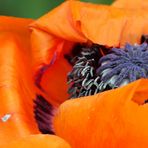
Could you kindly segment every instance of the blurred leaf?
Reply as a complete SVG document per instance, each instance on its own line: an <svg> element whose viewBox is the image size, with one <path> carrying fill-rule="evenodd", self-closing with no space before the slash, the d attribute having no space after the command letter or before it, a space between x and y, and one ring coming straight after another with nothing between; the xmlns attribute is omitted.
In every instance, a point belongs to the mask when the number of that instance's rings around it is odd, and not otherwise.
<svg viewBox="0 0 148 148"><path fill-rule="evenodd" d="M48 12L50 10L57 6L65 0L0 0L0 15L5 15L21 17L37 18ZM81 0L84 1L98 3L102 3L107 4L111 3L112 0Z"/></svg>
<svg viewBox="0 0 148 148"><path fill-rule="evenodd" d="M24 17L37 18L49 11L51 9L52 9L64 1L62 0L55 0L57 1L51 0L0 0L0 15L9 15L13 16Z"/></svg>
<svg viewBox="0 0 148 148"><path fill-rule="evenodd" d="M113 0L82 0L80 1L89 2L95 3L106 4L111 4Z"/></svg>

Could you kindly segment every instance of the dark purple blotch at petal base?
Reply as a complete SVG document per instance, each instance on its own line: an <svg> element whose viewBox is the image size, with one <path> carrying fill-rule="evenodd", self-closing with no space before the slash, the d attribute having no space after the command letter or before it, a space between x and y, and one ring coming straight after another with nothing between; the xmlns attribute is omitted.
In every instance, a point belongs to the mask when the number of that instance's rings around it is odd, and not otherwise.
<svg viewBox="0 0 148 148"><path fill-rule="evenodd" d="M43 96L39 95L37 95L34 101L34 116L36 120L38 127L41 132L41 133L46 134L54 134L53 128L52 125L52 119L54 115L53 113L54 109L52 105L47 101L46 100Z"/></svg>

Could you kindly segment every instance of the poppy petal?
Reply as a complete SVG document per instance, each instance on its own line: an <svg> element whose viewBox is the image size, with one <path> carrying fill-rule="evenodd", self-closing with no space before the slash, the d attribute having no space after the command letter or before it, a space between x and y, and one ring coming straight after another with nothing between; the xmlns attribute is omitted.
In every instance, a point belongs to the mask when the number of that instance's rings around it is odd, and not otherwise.
<svg viewBox="0 0 148 148"><path fill-rule="evenodd" d="M7 143L16 138L28 135L31 133L39 133L39 131L35 122L34 116L33 113L33 100L35 97L36 92L35 89L32 79L32 71L30 63L30 57L26 51L24 44L22 43L21 36L18 35L14 33L6 32L1 32L0 37L0 61L1 65L0 70L1 75L0 80L0 96L1 100L0 115L0 139L1 139L0 143Z"/></svg>
<svg viewBox="0 0 148 148"><path fill-rule="evenodd" d="M63 103L60 107L54 119L54 123L55 133L69 142L73 148L81 147L90 148L90 147L97 148L119 147L122 148L140 148L138 147L144 148L148 146L148 140L147 142L148 134L148 125L147 127L148 120L147 115L148 117L148 105L143 103L147 100L148 96L148 84L147 86L148 80L146 79L141 79L123 87L116 89L97 94L92 96L80 98L80 99L69 100Z"/></svg>
<svg viewBox="0 0 148 148"><path fill-rule="evenodd" d="M80 18L81 25L82 31L88 39L95 43L99 43L97 44L112 46L123 45L127 42L132 43L138 43L140 42L140 38L142 34L147 34L147 30L146 27L148 23L147 18L147 11L141 10L134 12L130 10L124 9L120 9L110 6L92 5L91 4L89 8L86 4L84 7L79 10ZM87 21L90 20L92 21Z"/></svg>
<svg viewBox="0 0 148 148"><path fill-rule="evenodd" d="M57 106L58 105L62 103L64 101L69 98L69 96L67 92L68 88L67 81L67 73L71 70L71 66L68 64L66 58L65 60L63 56L60 56L55 62L52 66L47 69L44 74L41 81L41 86L43 87L44 91L48 97L47 96L48 101Z"/></svg>
<svg viewBox="0 0 148 148"><path fill-rule="evenodd" d="M31 135L27 137L21 138L18 139L5 145L1 145L1 146L9 148L34 148L32 147L38 148L42 148L40 147L46 148L44 147L48 148L46 147L53 148L70 148L69 144L67 143L62 139L56 136L47 135L43 135L40 134L36 135Z"/></svg>
<svg viewBox="0 0 148 148"><path fill-rule="evenodd" d="M120 9L110 6L90 4L91 3L84 3L77 1L67 1L61 5L45 15L33 23L32 26L33 27L37 28L51 35L53 35L59 38L74 42L85 42L88 40L90 40L95 43L112 46L124 43L123 40L124 36L122 36L123 31L124 32L128 32L126 26L128 27L133 26L134 33L130 30L132 41L137 42L138 39L138 42L141 35L140 33L146 33L144 29L147 25L147 14L148 14L147 10L139 11L134 12L130 10L126 9ZM137 27L137 26L141 28L141 32L135 28ZM84 40L81 39L78 33L80 33ZM127 42L129 42L133 43L128 38ZM135 34L139 34L136 37ZM140 20L140 23L136 23L139 22Z"/></svg>
<svg viewBox="0 0 148 148"><path fill-rule="evenodd" d="M27 53L31 51L30 48L30 31L28 29L28 25L34 21L31 19L27 19L12 17L4 16L0 16L0 32L11 32L16 34L20 36L22 40L21 41L23 44L23 46L25 50ZM30 56L32 55L30 54L29 54Z"/></svg>
<svg viewBox="0 0 148 148"><path fill-rule="evenodd" d="M0 31L5 31L9 32L7 31L15 32L23 34L24 31L25 33L24 34L26 37L27 32L28 32L29 33L29 31L28 31L27 30L27 26L34 21L31 19L27 19L12 17L4 16L0 16Z"/></svg>
<svg viewBox="0 0 148 148"><path fill-rule="evenodd" d="M148 7L148 1L146 0L117 0L111 5L119 8L124 8L135 9L142 8L143 9L147 9Z"/></svg>

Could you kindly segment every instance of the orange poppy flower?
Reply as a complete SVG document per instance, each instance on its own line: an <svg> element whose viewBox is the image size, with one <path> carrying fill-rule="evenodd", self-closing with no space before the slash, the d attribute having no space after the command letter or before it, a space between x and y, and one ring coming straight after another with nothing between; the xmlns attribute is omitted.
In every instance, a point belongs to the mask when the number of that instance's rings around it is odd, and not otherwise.
<svg viewBox="0 0 148 148"><path fill-rule="evenodd" d="M135 148L142 147L144 148L148 146L147 138L148 139L147 119L145 117L147 113L147 79L136 80L142 77L147 78L146 71L143 67L147 67L143 59L146 60L147 50L147 43L139 45L142 35L148 34L148 13L147 9L140 9L148 7L145 5L138 5L143 1L129 1L127 2L120 0L114 3L113 6L97 5L89 3L85 3L70 0L65 2L61 5L32 23L30 26L32 30L31 38L32 46L34 71L38 73L42 70L42 76L37 80L38 87L44 91L48 97L47 100L57 105L65 100L70 96L67 92L68 88L67 81L67 75L70 71L68 78L70 81L70 87L69 92L71 96L78 99L66 101L61 105L52 120L55 134L63 138L69 142L73 148L89 148L91 147L95 148L99 147L103 148L112 147L131 147ZM102 82L98 85L96 85L97 89L91 89L89 84L93 81L90 77L91 73L84 79L80 74L84 76L87 68L86 65L91 67L93 62L91 60L93 54L94 60L96 57L96 47L98 56L104 56L100 59L101 65L98 69L99 73L98 80L101 77ZM108 89L107 85L112 88L123 86L119 88L107 91L94 95L96 90L97 92ZM82 48L76 48L80 54L73 53L78 42ZM72 57L74 63L73 68L67 59ZM77 69L77 67L86 68L82 73L81 69ZM47 117L45 112L45 116L41 114L43 118ZM126 83L133 82L123 87ZM128 4L128 8L124 8L126 4ZM132 5L134 3L134 7L134 11ZM108 68L106 72L104 68ZM110 68L114 68L113 72ZM111 55L109 51L113 52ZM112 49L111 47L117 47ZM117 77L118 73L120 77Z"/></svg>
<svg viewBox="0 0 148 148"><path fill-rule="evenodd" d="M137 0L132 8L133 1L129 1L127 10L125 7L126 3L122 0L115 2L113 6L97 5L70 0L65 2L44 16L35 21L8 17L0 17L0 41L1 53L0 60L2 65L0 69L3 74L0 76L1 92L0 126L1 147L16 147L19 145L27 147L37 146L64 147L69 147L68 143L57 137L53 136L33 135L41 133L51 133L55 132L56 135L63 138L74 148L121 147L131 147L135 148L140 146L144 148L148 146L147 140L148 138L147 119L144 118L147 114L147 79L136 80L142 77L147 78L147 43L140 44L141 36L148 33L147 27L148 23L148 13L147 9L140 9L148 7ZM80 77L79 72L84 76L88 72L90 73L85 78ZM78 99L65 101L70 97ZM92 88L91 81L96 88ZM133 82L123 87L126 83ZM60 108L55 111L55 106ZM30 25L30 31L26 27ZM94 76L94 70L98 75ZM112 90L100 92L112 88ZM67 78L70 84L67 84ZM114 46L117 48L110 49ZM145 38L141 38L146 42ZM91 70L87 71L88 67ZM85 69L78 69L79 67ZM117 77L118 73L120 77Z"/></svg>

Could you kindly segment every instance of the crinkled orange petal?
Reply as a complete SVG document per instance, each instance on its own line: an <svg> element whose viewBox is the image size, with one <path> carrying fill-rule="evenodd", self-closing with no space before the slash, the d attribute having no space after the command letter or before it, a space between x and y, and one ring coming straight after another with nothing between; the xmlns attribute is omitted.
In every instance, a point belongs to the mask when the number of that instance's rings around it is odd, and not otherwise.
<svg viewBox="0 0 148 148"><path fill-rule="evenodd" d="M117 0L111 5L119 8L124 8L135 9L142 8L143 9L147 9L148 7L148 1L146 0Z"/></svg>
<svg viewBox="0 0 148 148"><path fill-rule="evenodd" d="M49 100L60 100L57 102L61 102L68 98L67 91L66 80L67 74L70 70L69 64L65 61L64 56L66 53L70 53L72 46L77 43L91 42L101 44L101 45L116 46L120 44L122 45L128 42L133 43L139 43L142 34L148 34L148 28L147 30L148 22L148 10L140 10L134 11L125 9L121 9L110 6L101 5L97 5L89 3L84 3L77 1L69 0L64 3L45 15L40 18L36 21L31 24L30 27L32 31L32 35L31 39L32 47L33 63L35 70L35 72L44 71L43 77L40 77L39 84L46 93L51 99ZM68 47L64 46L68 44ZM51 78L52 75L53 81ZM54 66L54 62L56 63Z"/></svg>
<svg viewBox="0 0 148 148"><path fill-rule="evenodd" d="M148 147L148 117L147 119L148 113L148 104L144 104L144 102L148 97L148 79L141 79L134 82L124 87L108 91L91 96L65 101L60 107L54 119L54 126L56 134L69 142L73 148L118 148L144 148Z"/></svg>
<svg viewBox="0 0 148 148"><path fill-rule="evenodd" d="M43 135L40 134L36 135L32 135L22 138L16 140L5 145L1 145L1 147L10 148L34 148L32 147L37 148L70 148L69 144L67 143L62 139L56 136L52 135Z"/></svg>
<svg viewBox="0 0 148 148"><path fill-rule="evenodd" d="M16 33L9 31L11 32L5 32L5 31L0 33L0 64L1 62L0 71L1 74L0 79L0 133L0 143L7 143L19 137L22 137L31 134L39 133L34 117L33 112L33 100L36 96L36 92L33 80L32 79L32 71L30 63L31 62L29 52L27 52L25 42L23 41L22 40L21 36ZM7 115L9 115L9 118L7 119Z"/></svg>
<svg viewBox="0 0 148 148"><path fill-rule="evenodd" d="M21 42L23 43L24 49L27 51L25 52L29 52L31 51L30 48L30 31L28 29L28 25L34 21L31 19L27 19L12 17L4 16L0 16L0 32L11 32L16 34L20 36L21 38Z"/></svg>
<svg viewBox="0 0 148 148"><path fill-rule="evenodd" d="M42 31L59 38L62 39L74 42L85 42L88 40L90 40L95 43L111 46L125 43L125 41L123 42L124 37L122 35L123 32L127 32L128 31L126 27L126 26L130 27L130 25L133 25L134 35L131 31L132 37L131 35L130 40L126 40L127 42L131 42L131 43L139 41L139 39L142 33L148 33L146 32L148 31L144 30L147 25L148 21L147 20L148 12L147 10L143 10L133 11L126 9L121 9L110 6L101 5L97 5L89 3L84 3L77 1L69 0L71 1L67 1L61 5L45 15L33 23L32 26L33 28L42 30ZM138 26L141 27L141 32L140 32L136 30L137 25L136 27L134 24L140 25ZM138 23L137 19L140 20L140 24Z"/></svg>
<svg viewBox="0 0 148 148"><path fill-rule="evenodd" d="M83 7L79 9L79 16L80 20L81 28L82 31L88 39L95 43L111 46L123 45L127 42L134 44L135 43L139 43L142 34L147 34L148 32L146 28L148 21L147 16L148 18L148 11L146 10L139 10L135 11L124 9L120 9L110 6L98 5L94 5L88 4L90 5L83 5Z"/></svg>
<svg viewBox="0 0 148 148"><path fill-rule="evenodd" d="M62 102L66 99L68 98L67 89L68 89L66 84L67 74L70 71L71 67L64 57L64 55L61 51L64 47L65 53L67 49L69 49L73 45L71 42L65 41L56 37L53 36L43 31L37 29L33 29L31 41L32 41L32 47L33 53L32 55L33 59L34 71L37 73L34 73L34 77L37 77L36 80L41 89L46 93L46 99L55 105L57 105ZM41 72L41 75L38 79L38 74L39 76Z"/></svg>

